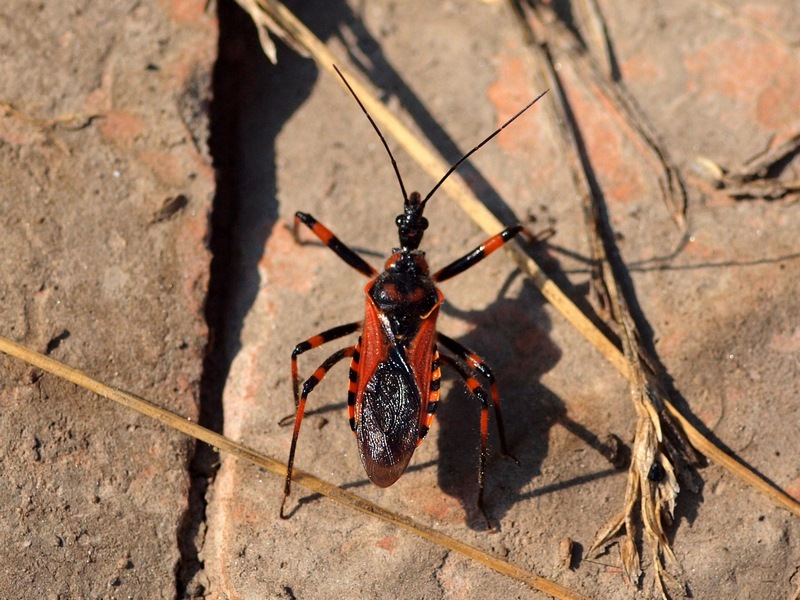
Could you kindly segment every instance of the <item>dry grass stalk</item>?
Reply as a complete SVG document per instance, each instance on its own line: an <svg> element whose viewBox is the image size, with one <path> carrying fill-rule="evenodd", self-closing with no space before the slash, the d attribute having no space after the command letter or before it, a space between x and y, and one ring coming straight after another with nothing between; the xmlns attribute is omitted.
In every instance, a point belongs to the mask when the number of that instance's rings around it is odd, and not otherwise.
<svg viewBox="0 0 800 600"><path fill-rule="evenodd" d="M656 174L663 201L675 223L684 230L687 198L683 177L657 132L617 74L605 23L599 9L594 0L584 0L579 3L579 12L583 13L589 33L585 42L578 38L573 27L569 27L559 19L549 4L536 2L532 0L509 0L513 13L521 27L524 39L540 61L546 56L558 52L560 61L569 63L587 87L591 87L598 95L607 109ZM541 34L537 33L529 20L529 15L537 24Z"/></svg>
<svg viewBox="0 0 800 600"><path fill-rule="evenodd" d="M665 429L679 433L679 428L664 409L666 398L649 364L645 361L639 333L611 262L618 258L599 190L593 182L592 169L555 67L554 51L563 45L564 27L554 27L554 15L533 9L540 25L545 18L548 25L539 27L540 34L530 26L519 3L515 2L529 45L536 56L541 82L553 89L560 109L553 122L576 189L582 199L594 268L594 284L601 301L601 308L619 336L627 368L630 396L638 415L623 509L602 528L589 551L590 556L601 550L624 529L621 551L623 570L629 583L637 587L643 577L638 545L641 536L650 550L654 582L663 599L684 592L674 573L681 571L665 533L664 524L671 523L679 491L678 478L691 482L692 475L685 467L695 459L691 454L680 456L665 438ZM680 435L678 446L691 453L690 444ZM570 48L575 47L576 41L571 35L567 41ZM666 156L665 150L659 150L659 156ZM621 268L621 261L615 260L616 267ZM574 59L575 51L566 55ZM594 31L606 31L596 26Z"/></svg>
<svg viewBox="0 0 800 600"><path fill-rule="evenodd" d="M705 4L712 7L725 18L736 24L747 31L752 32L791 51L796 50L798 46L798 43L778 33L772 29L763 25L755 19L749 17L747 11L740 10L738 6L732 3L721 0L705 0Z"/></svg>
<svg viewBox="0 0 800 600"><path fill-rule="evenodd" d="M59 129L74 131L87 127L95 119L102 115L96 114L74 112L61 114L53 118L43 118L35 117L17 108L9 102L0 101L0 119L5 118L12 119L34 129L43 134L46 140L56 146L66 157L72 153L66 143L54 134L54 130Z"/></svg>
<svg viewBox="0 0 800 600"><path fill-rule="evenodd" d="M775 147L753 157L737 168L727 169L707 157L700 156L695 159L695 163L703 175L710 180L715 188L724 190L730 197L738 199L757 199L774 200L788 198L794 201L800 197L800 180L783 181L774 176L774 171L779 171L781 167L800 151L800 131Z"/></svg>
<svg viewBox="0 0 800 600"><path fill-rule="evenodd" d="M690 454L680 454L676 448L689 449L688 443L679 436L680 445L671 445L665 430L680 431L664 408L666 397L648 363L644 360L645 352L641 346L639 332L621 290L606 249L609 233L607 223L597 201L587 199L591 215L588 224L593 244L593 254L601 274L599 284L605 297L609 301L612 318L622 341L623 351L630 368L630 396L638 415L623 511L611 519L598 535L589 551L590 555L602 550L624 528L625 537L621 547L621 557L626 577L631 584L638 585L642 575L637 544L641 531L651 554L655 584L662 598L684 594L676 574L681 571L665 533L665 525L671 524L680 487L677 479L691 483L693 474L687 465L693 463L695 457Z"/></svg>

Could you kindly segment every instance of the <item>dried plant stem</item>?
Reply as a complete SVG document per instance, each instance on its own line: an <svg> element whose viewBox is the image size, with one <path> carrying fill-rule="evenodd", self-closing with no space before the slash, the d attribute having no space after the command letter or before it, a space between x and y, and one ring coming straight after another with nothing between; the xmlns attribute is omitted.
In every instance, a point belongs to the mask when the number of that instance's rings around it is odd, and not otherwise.
<svg viewBox="0 0 800 600"><path fill-rule="evenodd" d="M672 159L659 134L623 83L610 78L608 72L611 68L611 44L598 6L587 0L584 8L591 33L592 48L599 49L601 60L596 59L574 32L559 19L549 4L529 1L530 7L526 10L522 0L510 0L513 12L521 26L526 43L538 54L546 47L547 54L559 50L559 61L569 63L586 86L591 88L609 115L613 116L655 172L662 192L662 198L676 224L683 229L685 225L685 215L687 200L685 185L679 169ZM537 39L537 35L527 18L528 11L533 16L540 29L545 32L546 40Z"/></svg>
<svg viewBox="0 0 800 600"><path fill-rule="evenodd" d="M670 413L664 411L665 397L643 357L644 353L639 342L640 336L618 283L604 245L609 233L599 231L605 220L599 209L598 201L595 197L593 202L587 199L587 211L592 211L587 223L593 243L593 253L601 272L601 285L610 304L613 321L618 327L625 357L629 365L630 396L637 414L637 422L623 512L613 518L598 536L589 552L590 554L604 547L624 526L625 534L621 552L623 567L628 580L635 585L642 575L636 542L640 528L638 517L651 555L656 585L663 599L669 598L667 587L672 588L682 595L674 573L680 569L665 533L662 517L671 523L679 490L678 479L690 481L693 474L681 472L686 461L679 459L665 437L663 427L667 426L676 431L674 424L663 422L671 419Z"/></svg>
<svg viewBox="0 0 800 600"><path fill-rule="evenodd" d="M630 384L630 396L637 414L637 422L623 510L614 516L600 531L589 553L602 548L624 528L625 536L621 548L622 565L627 579L634 585L638 584L642 573L637 544L640 525L652 554L656 584L663 598L667 597L667 587L677 588L676 579L670 572L679 570L662 525L662 513L671 518L679 489L675 466L664 449L665 442L662 427L664 396L655 392L659 388L651 383L651 373L643 360L637 330L610 263L607 248L606 220L589 178L589 167L562 88L547 43L531 45L536 51L540 78L552 88L562 110L553 121L576 189L583 201L595 274L595 284L609 313L608 317L616 326L622 345L621 355ZM663 476L656 482L649 476L655 464L663 470ZM678 429L672 424L669 429Z"/></svg>
<svg viewBox="0 0 800 600"><path fill-rule="evenodd" d="M6 102L0 101L0 114L28 123L41 129L50 129L58 127L68 130L77 130L85 127L101 115L92 113L80 113L74 112L61 114L54 118L46 119L32 116L16 108L11 104Z"/></svg>
<svg viewBox="0 0 800 600"><path fill-rule="evenodd" d="M286 474L286 464L229 439L133 394L114 388L88 376L82 372L0 336L0 351L102 396L185 434L251 463L284 478ZM443 547L462 554L494 570L555 598L570 600L580 600L585 597L571 590L424 525L416 523L411 519L388 510L300 470L293 469L293 479L295 483L338 502L346 506L395 525Z"/></svg>
<svg viewBox="0 0 800 600"><path fill-rule="evenodd" d="M724 452L692 425L678 410L674 405L667 401L664 406L678 423L695 450L699 452L713 462L727 470L781 507L800 518L800 502L782 490L742 463L735 457Z"/></svg>
<svg viewBox="0 0 800 600"><path fill-rule="evenodd" d="M707 157L700 156L695 159L696 164L716 188L724 190L732 198L754 198L774 200L790 197L796 200L800 192L800 179L785 181L769 175L771 170L800 152L800 132L796 132L775 147L756 155L737 168L726 169Z"/></svg>
<svg viewBox="0 0 800 600"><path fill-rule="evenodd" d="M713 7L723 15L727 19L735 23L747 31L754 32L766 39L779 45L788 50L792 51L797 49L798 44L792 40L779 34L772 29L761 24L756 20L747 16L746 11L741 10L734 4L720 0L705 0L705 3Z"/></svg>

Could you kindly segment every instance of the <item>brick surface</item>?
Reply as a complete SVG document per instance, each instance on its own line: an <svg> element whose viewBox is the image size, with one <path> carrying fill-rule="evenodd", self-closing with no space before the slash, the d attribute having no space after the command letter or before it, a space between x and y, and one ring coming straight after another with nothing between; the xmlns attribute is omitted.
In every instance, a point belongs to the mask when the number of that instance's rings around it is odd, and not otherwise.
<svg viewBox="0 0 800 600"><path fill-rule="evenodd" d="M15 49L0 67L6 109L0 122L0 145L4 334L195 419L205 343L222 355L226 377L218 422L228 436L285 461L292 433L277 422L293 410L288 356L296 343L330 327L362 318L364 279L318 243L297 245L286 228L297 210L310 212L377 267L397 242L393 220L402 203L389 161L364 116L333 79L281 46L278 66L268 65L248 20L230 3L221 4L223 43L216 57L217 23L201 1L150 2L98 5L13 3L1 9L3 34ZM592 86L581 82L566 55L556 57L635 290L661 359L694 413L728 449L798 497L798 299L800 203L733 200L704 182L693 167L697 154L733 167L793 133L799 112L794 41L800 22L793 2L764 3L602 4L622 78L688 178L687 243L660 198L652 159ZM202 507L188 510L190 442L160 426L2 357L0 531L8 532L0 552L0 597L183 597L174 572L192 557L181 556L178 539L199 551L191 591L221 598L523 598L530 591L461 557L295 487L290 502L291 520L278 519L282 480L223 455ZM487 534L475 509L479 410L460 384L447 377L436 422L403 478L386 490L367 483L346 418L346 365L333 371L312 397L300 440L296 466L595 598L629 598L616 548L594 561L584 556L598 529L622 507L625 479L591 445L611 433L630 443L635 421L625 382L498 254L446 284L441 329L487 358L498 376L513 451L521 466L499 456L493 424L485 504L501 531ZM535 93L534 65L505 4L488 2L296 3L293 8L348 66L358 61L402 118L454 161ZM703 490L680 495L672 542L693 597L787 598L797 590L799 522L713 464L701 470ZM463 175L502 220L556 229L547 252L574 297L587 302L589 271L581 208L547 116L551 95L471 160ZM430 202L424 247L434 270L479 244L486 237L442 194ZM212 220L230 237L218 318L226 325L209 338L202 310L209 278L208 221L215 174L221 183ZM214 174L206 145L211 66L216 58L215 101L220 102ZM395 151L407 186L425 192L433 183L399 150ZM566 569L558 549L566 537L576 542L575 570ZM335 347L301 356L301 372L308 375ZM183 194L186 208L161 219L164 202ZM190 541L180 523L188 517L199 531ZM781 177L797 179L796 156Z"/></svg>
<svg viewBox="0 0 800 600"><path fill-rule="evenodd" d="M207 103L216 35L215 18L202 10L203 3L164 3L152 1L103 4L10 2L0 8L4 58L0 70L2 101L14 107L0 116L0 213L2 221L3 334L105 381L147 397L190 418L196 418L198 389L207 334L203 316L209 257L203 246L214 188L208 148ZM189 442L183 436L80 389L3 356L1 384L0 455L4 483L0 488L0 530L4 541L0 550L0 596L7 598L174 597L179 527L187 506ZM157 217L165 204L181 194L189 203L169 218ZM200 6L188 14L179 7Z"/></svg>

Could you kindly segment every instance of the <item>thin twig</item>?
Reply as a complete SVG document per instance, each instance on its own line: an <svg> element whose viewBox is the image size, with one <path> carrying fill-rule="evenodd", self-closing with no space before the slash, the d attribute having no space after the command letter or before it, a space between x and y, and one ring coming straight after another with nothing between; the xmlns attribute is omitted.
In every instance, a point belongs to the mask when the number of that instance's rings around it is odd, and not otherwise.
<svg viewBox="0 0 800 600"><path fill-rule="evenodd" d="M100 114L74 112L61 114L53 118L41 118L32 116L18 109L11 104L7 102L0 101L0 113L24 122L27 122L41 129L52 129L58 127L72 131L78 130L86 127L95 119L101 116Z"/></svg>
<svg viewBox="0 0 800 600"><path fill-rule="evenodd" d="M66 156L72 155L69 147L64 141L54 134L54 130L61 129L68 131L76 131L84 128L103 115L91 113L81 113L77 112L61 114L53 118L43 118L35 117L17 108L8 102L0 101L0 118L7 117L22 123L26 123L44 135L48 142L52 143Z"/></svg>
<svg viewBox="0 0 800 600"><path fill-rule="evenodd" d="M774 200L800 194L800 180L783 181L769 174L778 165L790 159L800 151L800 132L796 132L783 142L775 147L751 157L741 166L731 169L726 169L707 157L699 156L694 160L703 175L711 181L715 188L724 190L726 194L734 198L755 198Z"/></svg>
<svg viewBox="0 0 800 600"><path fill-rule="evenodd" d="M678 422L694 448L703 455L730 472L743 481L795 516L800 518L800 502L745 465L741 463L739 459L724 452L692 425L671 402L664 402L664 406Z"/></svg>
<svg viewBox="0 0 800 600"><path fill-rule="evenodd" d="M102 396L185 434L273 473L282 478L286 476L286 464L229 439L133 394L114 388L92 378L80 371L0 336L0 351ZM571 590L424 525L415 522L408 517L395 513L300 470L293 469L293 479L295 483L351 508L395 525L432 542L473 559L498 572L556 598L568 600L582 600L583 596Z"/></svg>
<svg viewBox="0 0 800 600"><path fill-rule="evenodd" d="M590 177L590 167L555 66L548 41L537 41L535 33L531 31L539 78L552 88L561 110L553 121L567 166L584 208L594 268L594 287L600 294L608 319L614 323L622 344L622 354L630 384L630 393L638 418L623 510L615 515L599 532L589 554L603 547L624 529L626 535L620 550L625 577L634 585L638 584L641 574L641 565L637 543L640 522L643 526L655 571L655 582L662 596L667 597L666 587L678 588L677 582L670 572L679 570L662 525L661 512L671 517L679 489L676 475L687 478L679 469L692 459L674 459L666 449L668 444L663 429L668 427L671 433L679 429L669 422L662 427L664 394L657 393L659 387L652 379L652 373L644 361L636 326L609 262L610 237L606 220ZM663 471L663 476L654 482L649 475L655 465ZM690 445L683 441L677 447L686 448Z"/></svg>
<svg viewBox="0 0 800 600"><path fill-rule="evenodd" d="M649 548L657 587L663 599L684 593L674 574L679 568L664 531L662 515L671 520L679 489L678 479L693 487L693 474L689 469L693 461L692 444L763 490L764 480L720 451L694 429L682 431L679 425L688 426L684 418L679 419L655 373L652 359L646 361L641 339L611 262L622 268L599 191L591 181L587 154L577 131L555 67L552 48L556 47L577 67L575 71L617 103L607 108L624 107L616 112L624 117L641 116L641 112L624 87L603 76L596 62L586 55L572 31L559 22L549 8L537 4L533 10L539 23L547 23L541 30L541 38L528 22L518 0L511 0L525 33L525 40L536 55L540 78L553 90L562 110L553 121L575 186L583 202L595 270L593 279L602 302L619 335L626 361L631 395L638 417L624 508L601 529L589 554L604 546L623 529L626 535L621 548L622 561L627 580L637 585L641 574L637 537L641 527ZM685 203L684 186L661 144L652 143L652 148L664 166L669 183L674 176ZM639 121L647 127L633 127L649 144L657 139L643 116ZM784 493L770 490L769 497L778 497L797 514L798 504Z"/></svg>

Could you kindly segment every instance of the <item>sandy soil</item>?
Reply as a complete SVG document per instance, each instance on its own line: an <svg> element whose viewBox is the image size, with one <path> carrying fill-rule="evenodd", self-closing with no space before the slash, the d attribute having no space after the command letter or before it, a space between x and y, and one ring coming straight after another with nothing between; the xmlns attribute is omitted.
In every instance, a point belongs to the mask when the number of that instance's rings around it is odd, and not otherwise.
<svg viewBox="0 0 800 600"><path fill-rule="evenodd" d="M13 0L0 7L4 60L0 66L0 120L3 335L202 422L281 460L287 457L291 433L277 422L293 410L288 360L294 344L332 326L362 318L364 279L319 244L296 245L286 228L297 210L311 213L378 267L397 241L393 220L403 203L389 161L364 116L335 80L281 45L277 67L265 61L249 20L230 2L208 9L198 0L36 4ZM688 244L675 254L682 236L662 202L652 162L591 86L583 85L564 54L559 65L641 307L660 357L695 416L729 450L800 500L798 383L800 379L800 202L732 199L705 183L693 166L697 154L733 167L796 132L800 110L800 15L795 2L691 3L683 0L665 5L602 2L620 74L688 180ZM241 462L194 446L181 435L13 360L2 357L0 451L4 485L0 486L0 597L429 598L517 598L541 596L462 557L295 488L288 522L277 518L283 481ZM367 483L346 417L347 368L339 367L318 387L301 435L296 466L594 598L646 597L651 587L635 593L623 581L617 547L595 560L584 556L597 531L622 505L626 477L592 446L612 433L630 444L635 421L625 382L499 253L442 287L447 299L440 329L481 354L496 371L517 466L498 454L494 427L485 503L500 531L486 532L475 509L478 404L448 375L436 424L399 482L385 491ZM533 60L506 5L498 2L295 2L291 7L342 59L376 87L393 110L452 161L537 94ZM800 522L713 464L701 468L702 489L681 494L671 539L691 597L789 599L800 588ZM550 95L470 161L466 179L503 222L555 228L546 259L577 300L586 299L589 277L582 213L549 121ZM430 202L424 248L434 269L484 241L485 235L442 194ZM407 186L425 192L433 183L399 150L395 152ZM335 347L303 355L300 370L308 375ZM565 567L558 548L566 537L576 542L572 563ZM794 155L783 166L782 179L799 179Z"/></svg>

